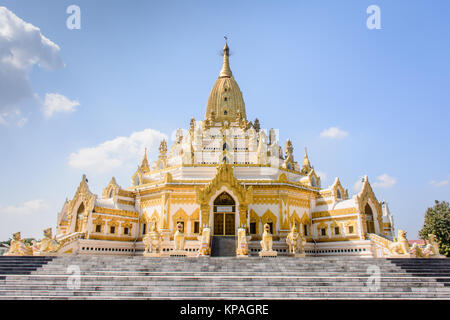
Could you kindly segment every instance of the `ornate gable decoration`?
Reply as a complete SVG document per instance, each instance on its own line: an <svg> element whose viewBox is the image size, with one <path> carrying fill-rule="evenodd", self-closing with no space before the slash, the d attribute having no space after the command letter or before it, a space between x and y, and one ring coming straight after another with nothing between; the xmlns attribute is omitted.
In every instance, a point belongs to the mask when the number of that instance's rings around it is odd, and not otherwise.
<svg viewBox="0 0 450 320"><path fill-rule="evenodd" d="M358 202L360 212L364 211L365 206L369 200L372 200L372 202L377 208L378 213L381 215L381 205L378 201L368 180L367 174L364 178L362 190L357 194L357 204Z"/></svg>
<svg viewBox="0 0 450 320"><path fill-rule="evenodd" d="M120 187L117 183L114 177L112 177L112 178L108 185L104 190L103 188L102 196L104 199L109 198L110 198L113 196L118 194ZM111 196L111 189L112 191L112 196Z"/></svg>
<svg viewBox="0 0 450 320"><path fill-rule="evenodd" d="M358 203L359 209L359 213L360 211L362 216L364 220L365 218L364 210L367 203L371 200L371 203L375 206L376 210L374 213L377 217L378 222L380 226L380 230L382 230L382 211L381 204L377 199L369 182L367 175L365 175L364 178L362 190L358 193L356 197L356 202Z"/></svg>
<svg viewBox="0 0 450 320"><path fill-rule="evenodd" d="M72 200L70 201L68 209L69 215L69 225L70 225L72 218L75 213L73 212L75 208L74 207L78 202L79 198L81 201L84 205L86 214L89 212L93 212L92 211L94 207L94 204L96 197L89 189L87 183L86 175L83 175L79 186Z"/></svg>
<svg viewBox="0 0 450 320"><path fill-rule="evenodd" d="M333 191L334 200L336 201L339 200L344 200L348 198L348 191L345 189L343 187L339 179L339 178L336 177L334 182L331 188Z"/></svg>
<svg viewBox="0 0 450 320"><path fill-rule="evenodd" d="M237 196L240 205L249 204L252 202L253 196L253 191L252 187L245 187L241 185L235 177L233 173L233 168L230 164L223 163L218 167L216 176L212 179L210 183L204 188L196 187L196 191L197 197L196 199L199 204L208 204L209 200L217 190L218 190L223 186L227 186L230 190L234 191Z"/></svg>
<svg viewBox="0 0 450 320"><path fill-rule="evenodd" d="M321 183L321 179L320 178L315 172L313 168L312 168L307 175L309 179L309 182L310 186L317 188L320 188Z"/></svg>
<svg viewBox="0 0 450 320"><path fill-rule="evenodd" d="M139 165L138 168L136 172L133 175L131 179L132 181L132 185L134 186L138 186L140 184L144 183L143 174L141 169ZM137 183L136 179L137 177L138 182L137 184L136 181Z"/></svg>

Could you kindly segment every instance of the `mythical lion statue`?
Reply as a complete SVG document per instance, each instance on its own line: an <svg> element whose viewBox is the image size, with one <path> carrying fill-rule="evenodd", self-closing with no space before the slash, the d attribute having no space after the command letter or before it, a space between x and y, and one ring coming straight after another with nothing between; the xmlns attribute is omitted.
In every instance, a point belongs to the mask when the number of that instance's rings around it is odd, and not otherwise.
<svg viewBox="0 0 450 320"><path fill-rule="evenodd" d="M180 250L184 250L184 240L185 236L184 235L183 224L179 223L177 225L177 229L174 235L174 250L176 251Z"/></svg>
<svg viewBox="0 0 450 320"><path fill-rule="evenodd" d="M427 245L430 245L431 252L431 256L432 255L440 256L439 245L437 241L437 237L433 234L429 234L428 237L428 239L426 241Z"/></svg>
<svg viewBox="0 0 450 320"><path fill-rule="evenodd" d="M23 239L21 239L21 232L17 232L13 234L13 238L10 243L10 247L8 251L5 255L6 256L24 256L33 255L33 250L30 244L26 244Z"/></svg>
<svg viewBox="0 0 450 320"><path fill-rule="evenodd" d="M265 223L264 226L264 230L263 234L262 239L260 242L262 248L261 252L266 252L273 251L272 248L273 242L272 235L270 232L270 227L268 223Z"/></svg>
<svg viewBox="0 0 450 320"><path fill-rule="evenodd" d="M239 256L247 256L248 254L248 244L246 234L246 230L243 228L239 228L238 231L238 243L236 251L236 254Z"/></svg>
<svg viewBox="0 0 450 320"><path fill-rule="evenodd" d="M210 229L208 228L204 228L202 232L201 238L201 242L200 247L198 253L199 256L206 256L210 255Z"/></svg>
<svg viewBox="0 0 450 320"><path fill-rule="evenodd" d="M432 234L429 234L427 239L426 242L427 243L426 248L429 248L430 253L429 254L430 257L437 258L445 258L445 256L441 254L440 255L439 247L439 243L438 243L436 235Z"/></svg>
<svg viewBox="0 0 450 320"><path fill-rule="evenodd" d="M156 230L156 226L154 222L152 222L150 228L150 232L145 236L143 240L145 245L145 249L144 253L160 253L161 251L161 234Z"/></svg>
<svg viewBox="0 0 450 320"><path fill-rule="evenodd" d="M425 257L428 258L429 253L429 249L428 251L427 248L424 249L420 247L417 243L414 243L410 250L410 254L417 258L421 258Z"/></svg>
<svg viewBox="0 0 450 320"><path fill-rule="evenodd" d="M294 254L298 252L302 253L303 251L304 245L304 241L300 234L297 231L295 224L291 227L291 232L287 235L286 240L287 245L288 243L289 248L289 252L290 254Z"/></svg>
<svg viewBox="0 0 450 320"><path fill-rule="evenodd" d="M393 242L389 244L389 251L393 254L404 255L408 255L410 251L410 249L408 241L406 237L407 232L403 230L399 230L398 233L397 241Z"/></svg>
<svg viewBox="0 0 450 320"><path fill-rule="evenodd" d="M33 246L32 246L34 254L37 255L44 253L55 253L60 249L61 245L56 239L56 237L52 238L52 228L48 228L43 231L44 237L40 242L33 241Z"/></svg>

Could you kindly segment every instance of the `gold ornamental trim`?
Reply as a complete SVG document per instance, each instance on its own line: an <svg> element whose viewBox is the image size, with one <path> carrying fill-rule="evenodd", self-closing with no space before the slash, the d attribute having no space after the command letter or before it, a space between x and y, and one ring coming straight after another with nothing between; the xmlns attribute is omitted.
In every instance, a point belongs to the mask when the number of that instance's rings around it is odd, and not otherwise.
<svg viewBox="0 0 450 320"><path fill-rule="evenodd" d="M129 242L134 241L134 238L130 236L117 236L105 235L95 234L91 234L90 237L90 239L101 240L118 241Z"/></svg>
<svg viewBox="0 0 450 320"><path fill-rule="evenodd" d="M360 237L358 236L346 236L344 237L332 237L326 238L324 237L319 239L315 239L316 242L334 242L351 241L356 241L360 240Z"/></svg>
<svg viewBox="0 0 450 320"><path fill-rule="evenodd" d="M332 200L328 200L326 201L318 201L316 204L316 206L326 205L328 204L332 204L333 202Z"/></svg>
<svg viewBox="0 0 450 320"><path fill-rule="evenodd" d="M139 214L138 212L129 211L116 209L106 208L94 206L94 212L98 213L102 213L120 216L130 217L134 217L137 218Z"/></svg>
<svg viewBox="0 0 450 320"><path fill-rule="evenodd" d="M118 204L122 204L132 206L136 205L135 204L135 202L134 201L130 201L119 199L117 201Z"/></svg>
<svg viewBox="0 0 450 320"><path fill-rule="evenodd" d="M124 189L119 189L118 194L120 196L122 196L132 198L134 197L134 193L132 191L122 190Z"/></svg>
<svg viewBox="0 0 450 320"><path fill-rule="evenodd" d="M312 212L312 218L331 217L339 216L340 215L356 213L358 212L356 208L346 208L342 209L339 209L327 211Z"/></svg>

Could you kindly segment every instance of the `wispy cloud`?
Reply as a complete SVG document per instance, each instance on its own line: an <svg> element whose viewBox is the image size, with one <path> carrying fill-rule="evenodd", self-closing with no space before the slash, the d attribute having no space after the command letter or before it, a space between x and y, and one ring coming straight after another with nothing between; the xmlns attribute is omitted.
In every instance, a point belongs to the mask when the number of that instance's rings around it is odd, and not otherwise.
<svg viewBox="0 0 450 320"><path fill-rule="evenodd" d="M28 122L28 119L24 117L23 117L17 122L17 126L21 128Z"/></svg>
<svg viewBox="0 0 450 320"><path fill-rule="evenodd" d="M352 187L352 190L357 193L361 191L363 184L362 179L360 179L354 183Z"/></svg>
<svg viewBox="0 0 450 320"><path fill-rule="evenodd" d="M441 187L447 185L448 185L449 181L450 180L446 180L438 181L433 180L428 183L436 187Z"/></svg>
<svg viewBox="0 0 450 320"><path fill-rule="evenodd" d="M327 177L327 173L317 170L316 169L316 173L320 178L322 183L326 181Z"/></svg>
<svg viewBox="0 0 450 320"><path fill-rule="evenodd" d="M0 122L4 124L7 115L13 113L18 108L20 103L25 99L34 97L33 90L29 78L29 73L34 65L36 65L47 70L54 70L64 67L63 61L60 56L60 50L59 46L47 38L41 33L40 29L22 20L5 7L0 6L0 109L3 121Z"/></svg>
<svg viewBox="0 0 450 320"><path fill-rule="evenodd" d="M330 128L323 130L320 134L320 136L324 138L335 139L343 139L347 137L348 136L348 132L345 131L340 129L337 127L330 127Z"/></svg>
<svg viewBox="0 0 450 320"><path fill-rule="evenodd" d="M12 205L4 207L0 207L0 216L3 215L26 215L35 213L47 208L48 207L44 200L38 199L34 199L36 200L31 200L19 205Z"/></svg>
<svg viewBox="0 0 450 320"><path fill-rule="evenodd" d="M52 117L54 113L63 112L67 113L75 111L75 108L80 105L78 101L74 100L72 101L63 95L56 93L47 93L45 97L44 106L44 113L47 118Z"/></svg>
<svg viewBox="0 0 450 320"><path fill-rule="evenodd" d="M397 179L388 175L389 174L383 174L379 176L378 176L376 181L372 183L371 183L374 187L385 188L389 188L395 185L397 181ZM360 192L362 188L364 183L361 178L353 184L352 189L356 193Z"/></svg>
<svg viewBox="0 0 450 320"><path fill-rule="evenodd" d="M376 181L373 184L374 187L387 188L389 188L395 185L397 181L397 179L388 175L389 174L383 174L379 176L378 176Z"/></svg>
<svg viewBox="0 0 450 320"><path fill-rule="evenodd" d="M83 148L70 155L69 160L69 165L75 168L90 170L95 170L95 172L102 173L108 172L125 164L138 165L143 155L144 149L146 146L149 150L156 149L162 139L167 139L166 135L156 130L150 129L132 133L129 137L118 137L112 140L106 141L94 147Z"/></svg>

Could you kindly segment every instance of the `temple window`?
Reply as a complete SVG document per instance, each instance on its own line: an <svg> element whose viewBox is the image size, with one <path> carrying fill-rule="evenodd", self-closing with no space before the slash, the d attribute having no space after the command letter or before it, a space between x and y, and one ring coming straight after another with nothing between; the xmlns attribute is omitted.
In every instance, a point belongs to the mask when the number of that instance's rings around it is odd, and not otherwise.
<svg viewBox="0 0 450 320"><path fill-rule="evenodd" d="M199 221L194 221L194 234L198 234L199 232Z"/></svg>
<svg viewBox="0 0 450 320"><path fill-rule="evenodd" d="M124 229L124 234L127 235L129 234L129 229L130 228L126 227Z"/></svg>
<svg viewBox="0 0 450 320"><path fill-rule="evenodd" d="M322 228L320 229L321 231L321 236L326 236L326 228Z"/></svg>
<svg viewBox="0 0 450 320"><path fill-rule="evenodd" d="M101 231L101 224L97 224L96 227L95 232L100 233Z"/></svg>
<svg viewBox="0 0 450 320"><path fill-rule="evenodd" d="M335 227L334 229L335 231L335 235L339 235L340 233L340 228L339 227Z"/></svg>
<svg viewBox="0 0 450 320"><path fill-rule="evenodd" d="M224 114L225 115L227 115L227 111L225 109Z"/></svg>
<svg viewBox="0 0 450 320"><path fill-rule="evenodd" d="M224 101L227 101L227 97L226 98L225 96Z"/></svg>
<svg viewBox="0 0 450 320"><path fill-rule="evenodd" d="M304 236L307 236L308 234L308 229L307 225L303 225Z"/></svg>
<svg viewBox="0 0 450 320"><path fill-rule="evenodd" d="M142 234L145 235L146 233L146 224L143 224Z"/></svg>
<svg viewBox="0 0 450 320"><path fill-rule="evenodd" d="M349 234L355 233L354 232L354 227L353 226L349 226L348 228Z"/></svg>
<svg viewBox="0 0 450 320"><path fill-rule="evenodd" d="M339 189L337 189L337 199L342 199L342 197L341 193Z"/></svg>
<svg viewBox="0 0 450 320"><path fill-rule="evenodd" d="M111 226L110 229L110 233L113 234L115 233L115 226Z"/></svg>
<svg viewBox="0 0 450 320"><path fill-rule="evenodd" d="M273 222L267 222L270 228L270 233L273 234Z"/></svg>
<svg viewBox="0 0 450 320"><path fill-rule="evenodd" d="M256 234L256 222L250 222L250 234Z"/></svg>

